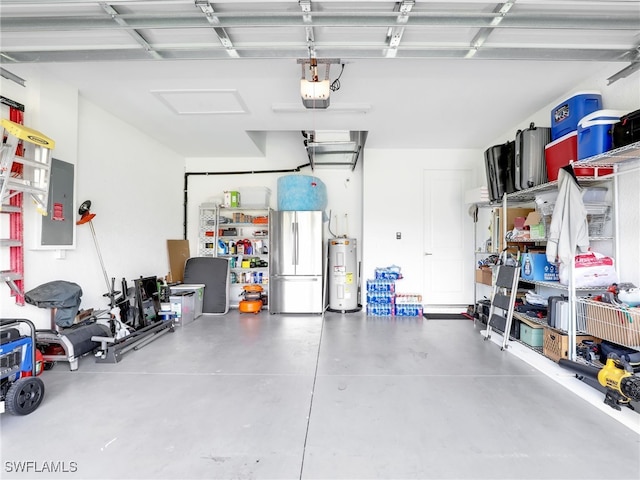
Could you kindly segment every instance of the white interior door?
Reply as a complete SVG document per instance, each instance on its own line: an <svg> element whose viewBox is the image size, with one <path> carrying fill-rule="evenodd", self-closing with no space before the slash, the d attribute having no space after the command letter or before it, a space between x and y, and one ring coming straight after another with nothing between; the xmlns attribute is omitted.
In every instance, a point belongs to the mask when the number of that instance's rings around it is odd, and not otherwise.
<svg viewBox="0 0 640 480"><path fill-rule="evenodd" d="M424 254L423 258L424 286L423 302L428 310L433 307L437 308L465 306L473 303L473 273L474 268L473 243L473 221L468 212L468 206L464 202L464 194L470 184L471 170L423 170L424 216L423 222L424 234Z"/></svg>

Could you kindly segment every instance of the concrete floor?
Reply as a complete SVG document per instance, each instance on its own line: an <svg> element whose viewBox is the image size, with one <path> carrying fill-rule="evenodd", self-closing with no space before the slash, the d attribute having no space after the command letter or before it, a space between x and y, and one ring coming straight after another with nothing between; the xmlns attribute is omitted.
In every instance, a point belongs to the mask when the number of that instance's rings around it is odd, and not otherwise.
<svg viewBox="0 0 640 480"><path fill-rule="evenodd" d="M65 362L42 374L47 389L43 403L33 414L21 417L1 415L2 478L147 479L552 479L640 479L640 434L615 418L616 413L592 405L533 366L481 336L473 321L367 317L362 313L314 316L243 314L234 311L225 316L204 316L137 351L128 352L118 364L97 364L91 355L82 359L78 370L72 373ZM628 410L634 423L639 415ZM543 362L556 365L533 352Z"/></svg>

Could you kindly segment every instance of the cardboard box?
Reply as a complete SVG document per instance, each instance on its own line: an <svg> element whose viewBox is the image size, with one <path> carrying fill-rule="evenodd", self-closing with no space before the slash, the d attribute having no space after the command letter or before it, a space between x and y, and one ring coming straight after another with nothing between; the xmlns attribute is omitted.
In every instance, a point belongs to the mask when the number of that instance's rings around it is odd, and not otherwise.
<svg viewBox="0 0 640 480"><path fill-rule="evenodd" d="M167 240L168 255L169 259L170 275L169 282L183 282L184 267L187 260L190 256L189 244L189 240Z"/></svg>
<svg viewBox="0 0 640 480"><path fill-rule="evenodd" d="M224 198L223 202L226 207L239 207L240 203L240 195L238 191L225 191L224 194Z"/></svg>
<svg viewBox="0 0 640 480"><path fill-rule="evenodd" d="M562 333L549 327L544 327L543 348L543 355L556 362L563 358L568 358L568 335ZM576 344L580 344L583 340L589 340L599 342L599 339L589 335L576 335Z"/></svg>
<svg viewBox="0 0 640 480"><path fill-rule="evenodd" d="M521 271L521 279L533 281L559 281L559 273L557 265L552 264L548 262L545 253L524 253L521 258L521 262L522 266Z"/></svg>
<svg viewBox="0 0 640 480"><path fill-rule="evenodd" d="M482 284L488 285L492 285L492 269L489 267L485 267L476 270L475 281Z"/></svg>

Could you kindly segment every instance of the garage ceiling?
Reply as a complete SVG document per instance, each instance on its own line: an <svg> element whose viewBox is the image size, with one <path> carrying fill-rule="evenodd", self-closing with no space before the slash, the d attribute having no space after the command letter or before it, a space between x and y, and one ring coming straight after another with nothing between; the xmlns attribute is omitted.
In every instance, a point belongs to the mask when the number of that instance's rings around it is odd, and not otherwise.
<svg viewBox="0 0 640 480"><path fill-rule="evenodd" d="M5 76L27 76L35 69L78 87L79 93L185 156L263 156L266 132L335 129L369 131L367 146L382 148L479 148L592 75L637 82L640 65L640 1L591 1L517 0L498 3L483 1L280 1L124 0L102 1L66 0L0 0L0 59ZM319 72L324 76L323 61L330 61L331 105L325 110L303 108L300 98L300 78L311 58L320 60Z"/></svg>

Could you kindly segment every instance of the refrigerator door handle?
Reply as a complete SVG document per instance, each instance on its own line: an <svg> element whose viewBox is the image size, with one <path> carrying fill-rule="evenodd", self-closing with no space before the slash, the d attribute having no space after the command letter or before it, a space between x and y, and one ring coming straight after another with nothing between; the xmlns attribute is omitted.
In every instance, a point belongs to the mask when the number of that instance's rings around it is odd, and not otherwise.
<svg viewBox="0 0 640 480"><path fill-rule="evenodd" d="M286 282L310 282L308 281L316 282L321 280L316 276L312 277L305 276L285 275L281 275L275 274L270 276L273 279L278 278L282 278Z"/></svg>
<svg viewBox="0 0 640 480"><path fill-rule="evenodd" d="M298 228L298 224L299 223L295 222L292 225L293 233L294 237L293 259L293 263L294 265L298 265L299 253L299 245Z"/></svg>
<svg viewBox="0 0 640 480"><path fill-rule="evenodd" d="M294 265L296 264L296 260L295 241L296 237L295 236L295 223L292 222L291 225L290 232L291 238L294 244L292 249L291 247L291 264Z"/></svg>

